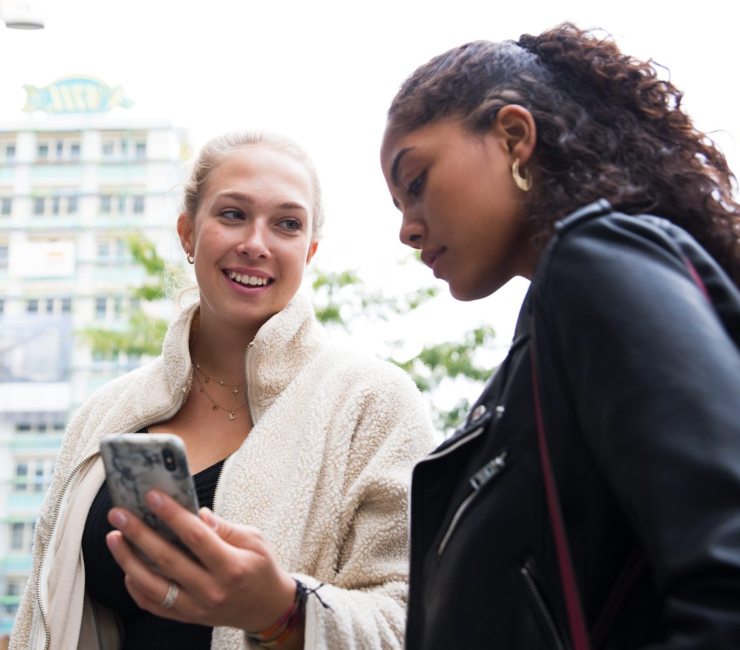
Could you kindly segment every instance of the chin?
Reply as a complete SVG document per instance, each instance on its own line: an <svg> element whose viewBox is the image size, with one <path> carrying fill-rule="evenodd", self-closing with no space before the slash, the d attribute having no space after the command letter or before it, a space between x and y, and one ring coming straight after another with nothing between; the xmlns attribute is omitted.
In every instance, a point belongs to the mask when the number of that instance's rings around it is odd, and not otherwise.
<svg viewBox="0 0 740 650"><path fill-rule="evenodd" d="M480 286L463 286L450 282L449 285L449 290L452 297L459 301L467 302L485 298L489 296L499 289L503 285L499 284Z"/></svg>

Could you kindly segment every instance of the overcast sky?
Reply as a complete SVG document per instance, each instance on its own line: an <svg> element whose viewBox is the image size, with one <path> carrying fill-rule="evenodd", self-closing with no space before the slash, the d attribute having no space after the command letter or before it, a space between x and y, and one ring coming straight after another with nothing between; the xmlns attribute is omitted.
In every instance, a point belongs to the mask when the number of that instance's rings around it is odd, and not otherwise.
<svg viewBox="0 0 740 650"><path fill-rule="evenodd" d="M46 4L46 30L24 33L0 27L0 121L18 120L24 101L23 83L43 86L64 75L81 74L97 76L112 86L122 85L136 107L118 114L168 119L188 131L193 148L222 131L242 128L275 130L298 140L315 158L324 186L328 216L326 235L315 261L324 268L358 268L371 285L392 291L405 284L395 262L407 255L397 239L399 216L388 198L377 159L388 104L401 82L413 69L441 51L473 39L502 40L538 32L566 19L584 27L602 27L613 34L625 52L666 64L674 82L686 92L685 103L700 128L713 133L733 165L740 168L736 137L740 137L737 61L737 23L730 15L731 2L710 0L690 3L623 0L611 3L578 0L507 2L460 0L327 1L233 0L49 0ZM492 298L472 304L450 303L438 320L438 329L451 336L484 320L493 323L504 338L509 338L525 283L516 281ZM434 285L432 274L421 273L422 280Z"/></svg>

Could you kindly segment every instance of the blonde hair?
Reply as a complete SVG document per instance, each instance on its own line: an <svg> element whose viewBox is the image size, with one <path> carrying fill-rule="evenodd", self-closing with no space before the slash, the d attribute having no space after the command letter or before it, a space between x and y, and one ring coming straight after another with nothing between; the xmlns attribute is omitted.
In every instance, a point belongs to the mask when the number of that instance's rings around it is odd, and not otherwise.
<svg viewBox="0 0 740 650"><path fill-rule="evenodd" d="M227 133L209 140L201 149L199 154L193 163L189 177L184 186L182 212L194 219L202 198L202 190L211 172L229 155L242 148L261 145L285 153L303 165L308 173L311 185L313 215L312 236L314 240L319 239L324 223L324 213L321 198L321 190L315 166L306 152L297 144L288 138L275 134L244 131Z"/></svg>

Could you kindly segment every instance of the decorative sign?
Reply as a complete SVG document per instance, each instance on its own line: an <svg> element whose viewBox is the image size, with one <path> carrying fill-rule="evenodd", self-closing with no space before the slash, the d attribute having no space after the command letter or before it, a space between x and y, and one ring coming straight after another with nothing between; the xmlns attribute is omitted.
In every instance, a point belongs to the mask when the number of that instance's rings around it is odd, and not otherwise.
<svg viewBox="0 0 740 650"><path fill-rule="evenodd" d="M27 93L26 103L23 110L27 112L41 111L54 114L85 113L101 113L109 111L115 107L130 108L134 103L124 95L123 87L119 86L112 88L100 80L90 76L70 76L59 79L44 87L38 87L30 85L23 85Z"/></svg>

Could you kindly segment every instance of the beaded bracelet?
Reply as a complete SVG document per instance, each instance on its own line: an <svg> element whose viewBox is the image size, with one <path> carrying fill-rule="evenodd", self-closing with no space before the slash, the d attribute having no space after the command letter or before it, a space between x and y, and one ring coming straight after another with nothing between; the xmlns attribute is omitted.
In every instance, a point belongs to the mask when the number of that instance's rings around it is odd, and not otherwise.
<svg viewBox="0 0 740 650"><path fill-rule="evenodd" d="M247 638L257 643L260 647L269 648L274 648L278 647L286 641L291 634L300 623L304 614L308 591L307 587L300 581L294 578L296 585L296 592L294 600L291 606L271 625L267 628L258 632L246 632Z"/></svg>

